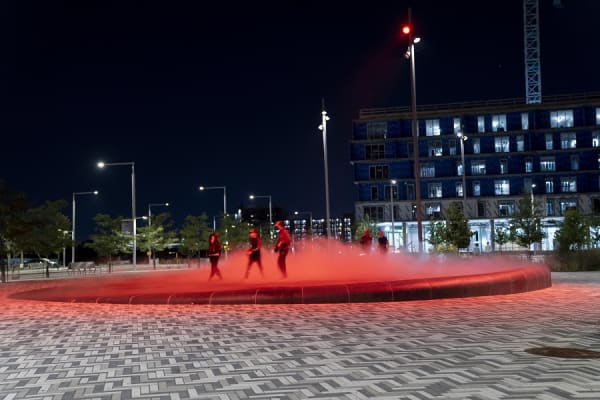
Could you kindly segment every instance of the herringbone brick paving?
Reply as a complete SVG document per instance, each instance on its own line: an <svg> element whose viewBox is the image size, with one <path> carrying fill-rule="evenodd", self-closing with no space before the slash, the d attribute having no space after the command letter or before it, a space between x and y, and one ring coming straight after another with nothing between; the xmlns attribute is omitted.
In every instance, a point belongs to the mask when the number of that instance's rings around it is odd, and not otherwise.
<svg viewBox="0 0 600 400"><path fill-rule="evenodd" d="M44 282L0 285L0 399L310 399L528 399L600 399L600 359L566 359L536 356L525 352L527 348L541 346L574 347L600 351L600 273L553 274L553 288L515 295L411 302L318 305L168 306L59 303L10 300L7 294L49 284Z"/></svg>

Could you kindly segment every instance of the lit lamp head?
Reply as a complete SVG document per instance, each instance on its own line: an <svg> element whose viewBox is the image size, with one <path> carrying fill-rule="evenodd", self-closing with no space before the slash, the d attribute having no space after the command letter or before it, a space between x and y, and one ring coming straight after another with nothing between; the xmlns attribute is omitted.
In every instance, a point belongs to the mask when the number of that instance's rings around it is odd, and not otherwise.
<svg viewBox="0 0 600 400"><path fill-rule="evenodd" d="M100 160L97 164L98 169L99 168L103 168L105 167L105 163L101 161Z"/></svg>

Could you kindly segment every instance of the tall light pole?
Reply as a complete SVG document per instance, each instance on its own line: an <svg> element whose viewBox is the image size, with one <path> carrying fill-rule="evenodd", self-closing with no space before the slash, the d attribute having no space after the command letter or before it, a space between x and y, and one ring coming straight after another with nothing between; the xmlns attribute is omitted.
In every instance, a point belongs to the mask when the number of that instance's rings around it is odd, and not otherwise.
<svg viewBox="0 0 600 400"><path fill-rule="evenodd" d="M391 225L392 245L393 251L394 253L396 249L395 244L395 235L394 214L394 187L397 187L397 182L394 178L389 182L391 183L390 188L390 197L391 219Z"/></svg>
<svg viewBox="0 0 600 400"><path fill-rule="evenodd" d="M224 217L227 213L226 210L227 206L226 197L226 187L224 186L214 186L210 187L200 186L199 189L201 191L213 189L222 189L223 191L223 215Z"/></svg>
<svg viewBox="0 0 600 400"><path fill-rule="evenodd" d="M415 186L416 212L418 236L418 251L422 252L423 246L421 201L420 176L419 144L418 135L416 100L415 56L414 44L419 43L421 38L413 38L412 27L412 15L410 7L408 10L408 24L402 27L402 33L408 35L409 41L409 47L405 56L410 59L411 89L411 102L412 124L414 163Z"/></svg>
<svg viewBox="0 0 600 400"><path fill-rule="evenodd" d="M469 138L462 132L457 132L457 136L460 142L461 160L462 185L463 203L463 213L466 217L466 200L467 194L466 196L467 191L466 182L466 170L464 154L464 142Z"/></svg>
<svg viewBox="0 0 600 400"><path fill-rule="evenodd" d="M75 235L76 227L76 196L81 195L97 195L99 191L95 190L94 191L78 192L72 192L72 226L71 237L72 241L71 258L71 264L75 263L75 247L76 233Z"/></svg>
<svg viewBox="0 0 600 400"><path fill-rule="evenodd" d="M137 247L136 239L137 233L136 231L137 227L136 209L135 186L135 163L133 162L106 163L101 161L97 163L98 168L103 168L107 166L114 166L131 165L131 179L132 201L132 216L133 242L133 246L132 263L135 270L137 267L136 257Z"/></svg>
<svg viewBox="0 0 600 400"><path fill-rule="evenodd" d="M327 149L327 121L330 119L327 115L324 104L324 99L322 99L322 122L319 128L322 132L323 143L324 161L325 190L326 204L326 224L327 238L330 238L330 233L331 229L330 224L330 210L329 191L328 172Z"/></svg>
<svg viewBox="0 0 600 400"><path fill-rule="evenodd" d="M269 234L271 238L272 236L272 224L273 226L272 217L272 202L271 195L250 195L249 197L250 199L261 198L268 198L269 203Z"/></svg>

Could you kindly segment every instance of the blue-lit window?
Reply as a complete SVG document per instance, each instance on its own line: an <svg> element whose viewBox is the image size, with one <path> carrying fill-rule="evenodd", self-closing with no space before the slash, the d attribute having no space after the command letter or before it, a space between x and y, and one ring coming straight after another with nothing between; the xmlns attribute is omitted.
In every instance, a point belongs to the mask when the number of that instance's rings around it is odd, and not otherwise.
<svg viewBox="0 0 600 400"><path fill-rule="evenodd" d="M514 213L514 202L512 201L499 201L498 204L498 212L499 216L504 217L509 217L513 215Z"/></svg>
<svg viewBox="0 0 600 400"><path fill-rule="evenodd" d="M378 187L376 186L371 186L371 191L370 189L371 195L371 200L379 200L378 189Z"/></svg>
<svg viewBox="0 0 600 400"><path fill-rule="evenodd" d="M548 177L546 178L545 179L545 193L554 193L554 183L553 178L549 177Z"/></svg>
<svg viewBox="0 0 600 400"><path fill-rule="evenodd" d="M577 185L576 178L574 177L562 177L560 178L561 188L561 192L566 193L573 192L577 192Z"/></svg>
<svg viewBox="0 0 600 400"><path fill-rule="evenodd" d="M369 169L369 178L373 180L374 179L385 179L389 178L389 166L385 165L378 165L374 166L370 166Z"/></svg>
<svg viewBox="0 0 600 400"><path fill-rule="evenodd" d="M370 219L368 220L376 222L384 220L383 219L383 207L379 206L365 206L363 209L363 215L365 219Z"/></svg>
<svg viewBox="0 0 600 400"><path fill-rule="evenodd" d="M480 133L484 133L485 131L485 121L484 116L478 116L477 119L478 132Z"/></svg>
<svg viewBox="0 0 600 400"><path fill-rule="evenodd" d="M508 172L508 161L505 159L501 159L500 162L500 174L507 174Z"/></svg>
<svg viewBox="0 0 600 400"><path fill-rule="evenodd" d="M473 141L473 153L475 154L479 154L480 152L480 139L478 138L474 138Z"/></svg>
<svg viewBox="0 0 600 400"><path fill-rule="evenodd" d="M432 183L428 185L428 190L429 198L441 198L442 196L442 184L440 183Z"/></svg>
<svg viewBox="0 0 600 400"><path fill-rule="evenodd" d="M528 113L521 113L521 126L522 130L528 130L529 128L529 118Z"/></svg>
<svg viewBox="0 0 600 400"><path fill-rule="evenodd" d="M435 177L435 168L434 164L430 163L423 163L420 167L420 176L423 177Z"/></svg>
<svg viewBox="0 0 600 400"><path fill-rule="evenodd" d="M481 194L481 186L479 181L473 181L472 185L473 195L474 196L480 196Z"/></svg>
<svg viewBox="0 0 600 400"><path fill-rule="evenodd" d="M430 119L432 120L427 120L425 121L426 129L426 136L439 136L441 132L440 130L439 119Z"/></svg>
<svg viewBox="0 0 600 400"><path fill-rule="evenodd" d="M579 170L579 156L575 155L574 155L572 156L571 157L571 170L575 171Z"/></svg>
<svg viewBox="0 0 600 400"><path fill-rule="evenodd" d="M600 131L593 131L592 134L592 147L600 147Z"/></svg>
<svg viewBox="0 0 600 400"><path fill-rule="evenodd" d="M507 136L499 136L495 137L495 152L509 152L509 137Z"/></svg>
<svg viewBox="0 0 600 400"><path fill-rule="evenodd" d="M384 145L382 144L371 144L365 146L366 154L366 159L371 160L376 159L380 159L384 158Z"/></svg>
<svg viewBox="0 0 600 400"><path fill-rule="evenodd" d="M554 202L551 200L547 200L546 203L546 215L549 216L554 216Z"/></svg>
<svg viewBox="0 0 600 400"><path fill-rule="evenodd" d="M504 179L505 180L495 180L494 183L494 189L495 195L510 195L510 184L508 180Z"/></svg>
<svg viewBox="0 0 600 400"><path fill-rule="evenodd" d="M548 150L552 150L553 148L553 135L551 134L546 134L545 137L545 149Z"/></svg>
<svg viewBox="0 0 600 400"><path fill-rule="evenodd" d="M567 133L562 133L560 134L561 142L561 149L572 149L576 148L576 134L573 132L569 132Z"/></svg>
<svg viewBox="0 0 600 400"><path fill-rule="evenodd" d="M461 182L457 182L455 187L456 189L456 196L459 197L463 197L463 186Z"/></svg>
<svg viewBox="0 0 600 400"><path fill-rule="evenodd" d="M495 132L505 132L506 130L506 117L505 113L500 115L494 115L491 117L492 127L492 131Z"/></svg>
<svg viewBox="0 0 600 400"><path fill-rule="evenodd" d="M367 139L383 139L387 138L387 129L388 127L387 122L368 122L367 125Z"/></svg>
<svg viewBox="0 0 600 400"><path fill-rule="evenodd" d="M577 201L574 199L561 199L560 201L559 199L560 214L562 215L569 209L577 209Z"/></svg>
<svg viewBox="0 0 600 400"><path fill-rule="evenodd" d="M396 185L386 185L384 188L384 192L385 200L391 200L390 197L390 192L393 196L393 201L398 199L398 186Z"/></svg>
<svg viewBox="0 0 600 400"><path fill-rule="evenodd" d="M555 171L556 169L555 157L544 157L540 159L540 171L545 171L543 172L550 171Z"/></svg>
<svg viewBox="0 0 600 400"><path fill-rule="evenodd" d="M471 166L471 174L474 175L485 175L486 173L486 164L484 160L475 160L477 161L472 161Z"/></svg>
<svg viewBox="0 0 600 400"><path fill-rule="evenodd" d="M519 152L523 152L524 150L524 136L522 135L518 135L516 139L517 147L517 151Z"/></svg>
<svg viewBox="0 0 600 400"><path fill-rule="evenodd" d="M453 128L454 134L456 134L460 132L462 132L461 125L461 119L459 118L454 118L453 121Z"/></svg>
<svg viewBox="0 0 600 400"><path fill-rule="evenodd" d="M427 204L426 205L426 212L429 217L438 218L440 217L441 209L441 205L438 203L429 203Z"/></svg>
<svg viewBox="0 0 600 400"><path fill-rule="evenodd" d="M533 159L529 157L525 159L525 173L529 173L533 172Z"/></svg>
<svg viewBox="0 0 600 400"><path fill-rule="evenodd" d="M457 176L462 176L463 174L463 166L462 162L458 161L456 166L457 168Z"/></svg>
<svg viewBox="0 0 600 400"><path fill-rule="evenodd" d="M600 125L600 108L596 108L596 125Z"/></svg>
<svg viewBox="0 0 600 400"><path fill-rule="evenodd" d="M451 139L448 141L449 151L449 155L456 155L456 141L455 139Z"/></svg>
<svg viewBox="0 0 600 400"><path fill-rule="evenodd" d="M433 157L439 156L443 156L442 141L440 140L433 140L429 142L429 155Z"/></svg>
<svg viewBox="0 0 600 400"><path fill-rule="evenodd" d="M574 125L573 114L573 110L560 110L556 111L550 112L550 126L553 128L558 128L573 127Z"/></svg>

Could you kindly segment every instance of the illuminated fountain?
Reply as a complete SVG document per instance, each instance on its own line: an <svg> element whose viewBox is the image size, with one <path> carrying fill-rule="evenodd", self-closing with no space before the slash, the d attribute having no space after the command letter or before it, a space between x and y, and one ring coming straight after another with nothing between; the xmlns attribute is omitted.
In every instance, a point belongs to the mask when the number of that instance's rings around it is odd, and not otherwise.
<svg viewBox="0 0 600 400"><path fill-rule="evenodd" d="M379 254L376 250L369 254L361 254L357 248L334 241L302 242L288 258L288 279L282 279L276 264L276 254L263 249L264 279L256 268L251 270L249 278L244 280L247 259L244 251L233 253L219 263L224 279L208 281L210 270L208 264L191 268L166 271L134 272L53 281L48 287L14 294L13 298L49 301L141 304L222 304L321 303L422 300L434 299L510 294L543 289L551 286L550 270L544 265L489 256L477 256L466 258L443 256L417 257L407 254Z"/></svg>

